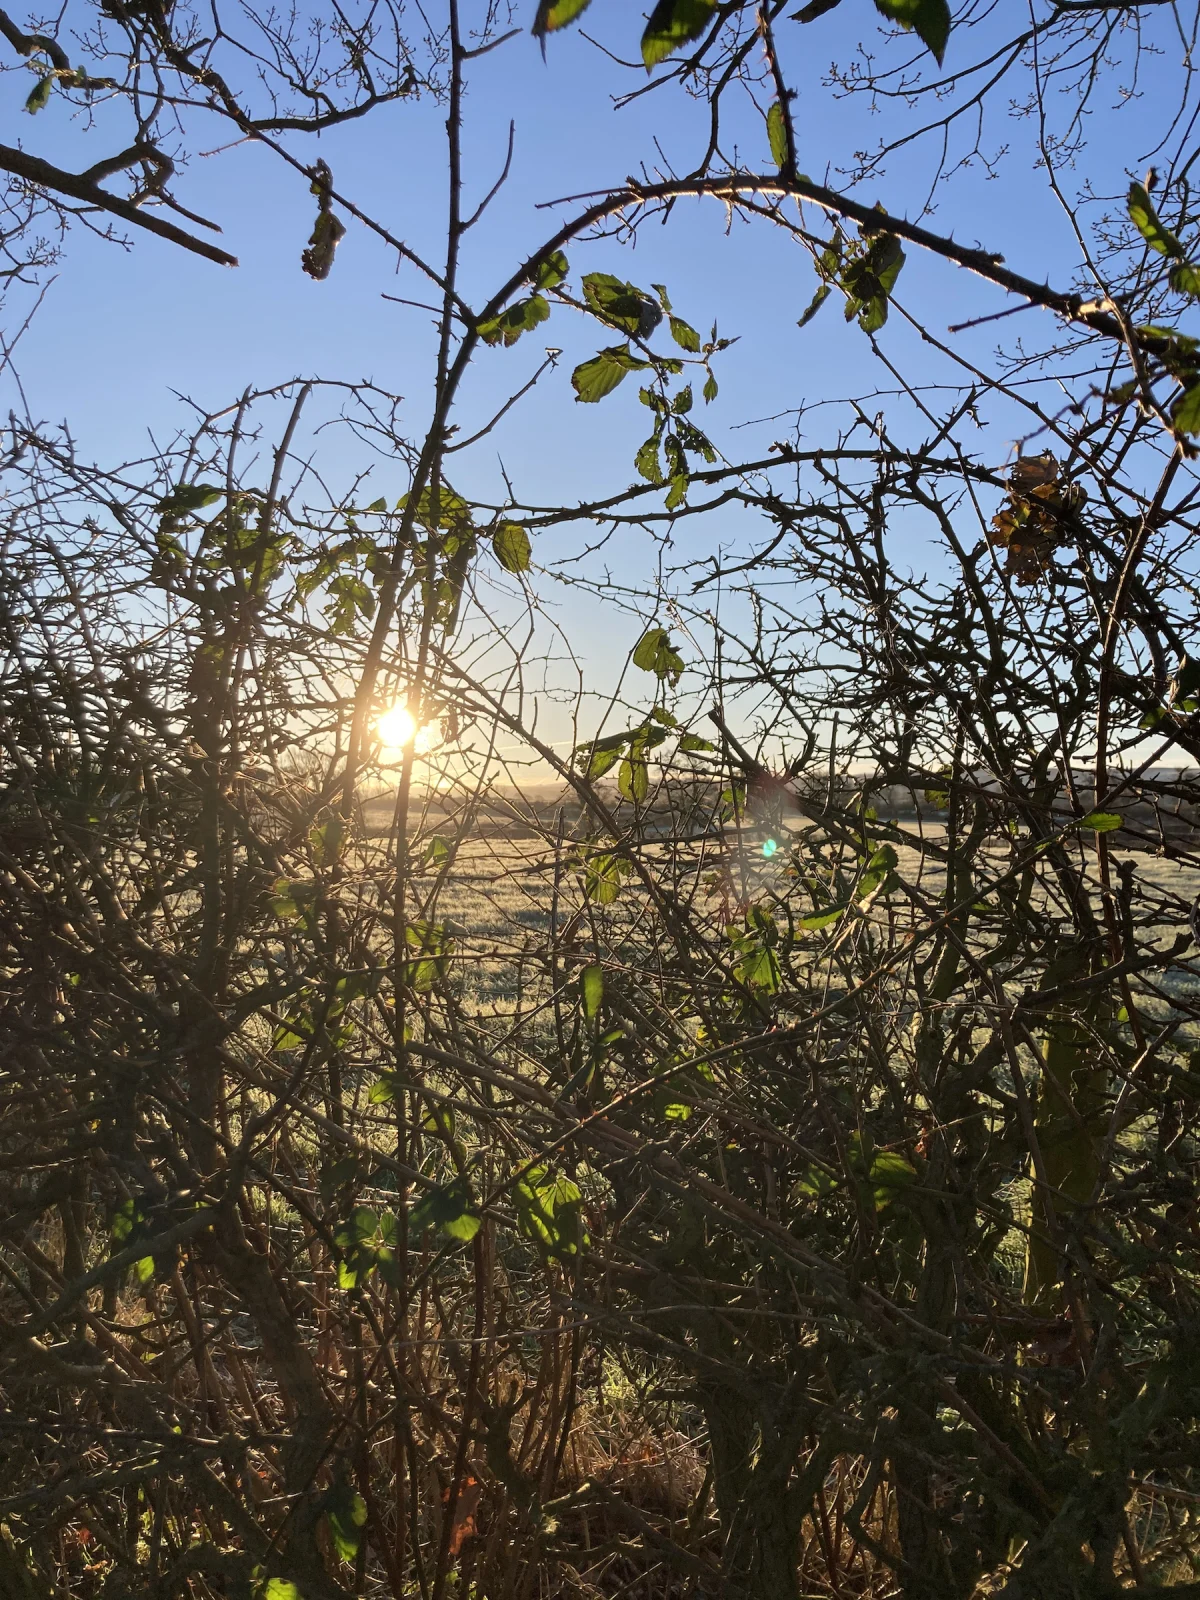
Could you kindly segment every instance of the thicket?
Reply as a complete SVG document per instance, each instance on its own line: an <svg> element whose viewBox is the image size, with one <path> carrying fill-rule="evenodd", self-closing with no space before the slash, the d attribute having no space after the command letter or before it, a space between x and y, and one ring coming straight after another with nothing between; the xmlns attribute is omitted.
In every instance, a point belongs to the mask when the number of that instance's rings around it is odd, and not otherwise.
<svg viewBox="0 0 1200 1600"><path fill-rule="evenodd" d="M646 21L601 0L545 0L536 8L233 10L107 0L22 25L0 15L33 114L61 96L131 141L80 176L6 146L10 292L37 281L70 225L145 227L218 258L175 190L212 123L270 147L316 202L303 269L326 278L347 228L374 230L437 303L427 425L409 438L396 395L319 377L245 393L149 460L104 467L19 410L6 429L0 616L0 1595L98 1600L747 1596L1045 1600L1200 1590L1197 925L1200 720L1196 443L1200 430L1200 244L1193 204L1195 6L1058 2L1012 17L977 0L863 0L859 22L886 37L830 69L825 92L898 105L911 124L821 183L806 175L795 79L839 5L660 0ZM699 98L711 133L682 177L650 148L642 174L570 203L481 305L460 289L479 193L463 174L464 89L478 61L533 26L553 67L560 28L595 24L628 93ZM844 313L881 364L878 390L809 416L803 372L782 441L744 461L713 425L729 341L665 290L588 267L599 238L629 243L694 197L794 245L799 321ZM874 203L915 145L938 144L937 177L983 162L995 115L1013 112L1075 228L1078 259L1054 285L925 217ZM628 450L636 477L556 505L517 485L497 504L469 494L461 462L538 384L598 404L637 385L651 436ZM341 193L307 136L422 96L445 108L446 257L433 263ZM571 749L539 732L539 702L570 693L547 596L552 578L639 622L623 680L577 700ZM1152 95L1163 131L1150 173L1111 173L1110 199L1068 194L1089 123L1123 90ZM1005 293L994 351L905 306L926 265ZM399 497L329 484L309 418L333 413L401 482ZM513 384L493 423L464 436L455 420L481 347L511 348ZM646 575L557 559L581 537L645 536ZM600 347L570 369L537 330L582 316ZM378 719L399 704L422 732L390 765ZM530 762L549 802L512 785Z"/></svg>

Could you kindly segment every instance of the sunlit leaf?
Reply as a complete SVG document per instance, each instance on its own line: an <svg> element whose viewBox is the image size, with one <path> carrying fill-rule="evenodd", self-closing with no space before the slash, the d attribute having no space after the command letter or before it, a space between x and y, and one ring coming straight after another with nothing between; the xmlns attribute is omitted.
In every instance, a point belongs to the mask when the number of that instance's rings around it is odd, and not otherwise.
<svg viewBox="0 0 1200 1600"><path fill-rule="evenodd" d="M638 756L622 760L618 774L618 790L621 796L632 803L642 804L646 799L650 790L647 763Z"/></svg>
<svg viewBox="0 0 1200 1600"><path fill-rule="evenodd" d="M658 0L643 32L641 44L643 61L647 67L651 68L663 61L681 46L698 38L708 26L716 8L715 0Z"/></svg>
<svg viewBox="0 0 1200 1600"><path fill-rule="evenodd" d="M554 289L565 280L569 270L567 256L560 250L554 250L539 263L534 276L534 285L537 290Z"/></svg>
<svg viewBox="0 0 1200 1600"><path fill-rule="evenodd" d="M837 1181L823 1168L811 1164L796 1181L792 1189L793 1196L806 1199L819 1199L832 1192L837 1188Z"/></svg>
<svg viewBox="0 0 1200 1600"><path fill-rule="evenodd" d="M690 353L698 353L700 349L700 338L695 329L683 319L673 315L669 318L669 326L672 337L679 347Z"/></svg>
<svg viewBox="0 0 1200 1600"><path fill-rule="evenodd" d="M541 294L535 294L527 298L516 302L494 317L480 322L477 326L478 335L486 344L510 347L524 334L549 318L550 312L549 304Z"/></svg>
<svg viewBox="0 0 1200 1600"><path fill-rule="evenodd" d="M587 403L597 402L615 389L630 371L647 369L649 363L633 356L627 346L607 347L590 360L575 367L571 380L579 401Z"/></svg>
<svg viewBox="0 0 1200 1600"><path fill-rule="evenodd" d="M31 114L35 114L41 110L48 104L53 86L55 75L51 73L44 73L38 80L30 91L24 103L24 110Z"/></svg>
<svg viewBox="0 0 1200 1600"><path fill-rule="evenodd" d="M797 926L809 931L822 929L836 922L844 915L848 903L841 903L835 906L831 906L798 919Z"/></svg>
<svg viewBox="0 0 1200 1600"><path fill-rule="evenodd" d="M640 289L608 273L588 273L582 280L583 297L594 314L607 324L627 334L644 340L650 337L661 321L663 314L660 304Z"/></svg>
<svg viewBox="0 0 1200 1600"><path fill-rule="evenodd" d="M281 878L274 883L271 904L274 914L284 920L298 917L311 907L318 893L318 886L315 880L306 880Z"/></svg>
<svg viewBox="0 0 1200 1600"><path fill-rule="evenodd" d="M1200 434L1200 381L1187 388L1175 406L1172 415L1173 424L1179 432L1189 434Z"/></svg>
<svg viewBox="0 0 1200 1600"><path fill-rule="evenodd" d="M385 1104L392 1102L402 1086L397 1076L392 1073L385 1073L371 1086L368 1097L369 1103L373 1105Z"/></svg>
<svg viewBox="0 0 1200 1600"><path fill-rule="evenodd" d="M1121 827L1123 819L1119 814L1105 811L1094 810L1083 817L1078 825L1082 828L1086 828L1098 833L1113 831Z"/></svg>
<svg viewBox="0 0 1200 1600"><path fill-rule="evenodd" d="M574 21L586 10L592 0L539 0L532 31L535 37L543 39L547 33L559 30Z"/></svg>
<svg viewBox="0 0 1200 1600"><path fill-rule="evenodd" d="M501 566L512 574L528 571L531 563L531 545L528 533L522 524L509 522L500 525L493 536L493 550Z"/></svg>
<svg viewBox="0 0 1200 1600"><path fill-rule="evenodd" d="M547 1258L565 1263L571 1261L589 1240L582 1219L582 1194L576 1183L565 1175L553 1179L546 1168L538 1166L523 1174L514 1187L514 1199L519 1229L524 1236L533 1241Z"/></svg>
<svg viewBox="0 0 1200 1600"><path fill-rule="evenodd" d="M216 486L202 483L181 483L167 496L158 502L156 510L165 516L175 516L207 507L223 497L224 491Z"/></svg>
<svg viewBox="0 0 1200 1600"><path fill-rule="evenodd" d="M660 437L657 433L645 441L639 448L634 459L635 467L641 477L654 484L663 482L664 475L659 454Z"/></svg>
<svg viewBox="0 0 1200 1600"><path fill-rule="evenodd" d="M334 1546L341 1561L352 1562L357 1555L367 1517L367 1507L364 1499L343 1479L334 1485L324 1497L325 1510Z"/></svg>
<svg viewBox="0 0 1200 1600"><path fill-rule="evenodd" d="M1127 202L1127 208L1130 219L1149 247L1160 255L1177 258L1183 256L1183 249L1178 239L1161 222L1147 190L1141 183L1134 182L1130 186Z"/></svg>
<svg viewBox="0 0 1200 1600"><path fill-rule="evenodd" d="M602 854L590 858L586 864L584 887L585 898L594 904L603 905L613 903L619 894L623 877L630 871L629 864L621 858L612 855Z"/></svg>
<svg viewBox="0 0 1200 1600"><path fill-rule="evenodd" d="M951 27L951 15L948 0L875 0L877 11L906 30L915 32L941 65Z"/></svg>
<svg viewBox="0 0 1200 1600"><path fill-rule="evenodd" d="M684 667L683 659L673 647L668 630L654 626L646 631L635 647L632 656L633 664L642 670L653 673L661 679L668 680L674 685L682 674Z"/></svg>
<svg viewBox="0 0 1200 1600"><path fill-rule="evenodd" d="M604 988L603 970L598 964L590 964L582 970L580 981L584 1012L589 1021L594 1021L598 1015L603 996Z"/></svg>
<svg viewBox="0 0 1200 1600"><path fill-rule="evenodd" d="M458 1178L448 1185L428 1190L414 1205L410 1213L410 1223L415 1231L438 1225L449 1237L462 1242L469 1242L479 1230L481 1219L472 1208L469 1190L465 1178Z"/></svg>
<svg viewBox="0 0 1200 1600"><path fill-rule="evenodd" d="M889 844L884 844L871 855L857 886L857 898L865 899L881 887L890 888L895 881L894 874L899 861L894 847Z"/></svg>
<svg viewBox="0 0 1200 1600"><path fill-rule="evenodd" d="M881 1211L896 1200L901 1191L917 1179L917 1169L904 1157L896 1152L878 1152L872 1161L869 1174L873 1188L876 1211Z"/></svg>
<svg viewBox="0 0 1200 1600"><path fill-rule="evenodd" d="M789 165L786 111L781 102L776 101L771 106L767 116L767 131L772 158L782 171Z"/></svg>

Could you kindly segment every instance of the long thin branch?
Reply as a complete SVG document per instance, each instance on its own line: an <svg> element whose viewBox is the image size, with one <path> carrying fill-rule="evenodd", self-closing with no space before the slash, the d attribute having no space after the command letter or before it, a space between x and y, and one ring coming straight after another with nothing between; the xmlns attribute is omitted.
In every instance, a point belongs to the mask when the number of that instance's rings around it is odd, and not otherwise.
<svg viewBox="0 0 1200 1600"><path fill-rule="evenodd" d="M237 258L216 246L200 239L151 213L142 210L130 201L101 188L81 175L71 173L18 149L0 144L0 169L42 188L110 213L133 225L142 228L207 259L224 266L238 266Z"/></svg>

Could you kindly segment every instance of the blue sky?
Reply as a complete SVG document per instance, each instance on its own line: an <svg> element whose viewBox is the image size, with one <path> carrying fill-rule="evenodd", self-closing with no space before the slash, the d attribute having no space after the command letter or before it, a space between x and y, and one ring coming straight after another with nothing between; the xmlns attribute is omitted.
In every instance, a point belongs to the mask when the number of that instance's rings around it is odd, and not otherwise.
<svg viewBox="0 0 1200 1600"><path fill-rule="evenodd" d="M385 301L385 293L426 299L423 281L352 220L329 280L315 283L299 267L315 207L304 180L259 146L194 156L175 186L189 208L219 219L240 267L226 271L143 234L127 252L77 230L16 359L30 411L37 420L67 419L83 453L108 462L145 452L150 434L164 442L188 418L178 393L215 409L245 389L310 376L371 381L405 396L401 425L419 437L430 399L432 336L427 314ZM528 32L532 2L517 10L521 35L473 64L466 101L465 166L470 207L499 174L510 118L517 128L510 182L467 242L461 286L476 305L571 211L538 203L615 183L655 158L656 138L679 171L689 170L704 139L705 108L673 87L614 110L613 96L639 81L614 67L575 30L550 39L545 59ZM816 284L807 256L781 234L728 221L718 205L689 203L639 235L635 250L606 239L571 250L572 271L607 269L641 283L666 282L679 312L705 331L714 319L737 343L719 360L720 399L700 420L730 455L760 455L788 424L742 425L800 405L817 406L805 428L817 438L835 422L820 402L889 385L858 328L846 326L835 301L804 331L795 325ZM531 372L546 344L564 348L563 363L482 447L461 458L459 487L482 495L501 492L500 461L524 497L544 503L601 493L632 481L631 455L648 428L632 381L597 407L574 404L569 368L608 340L569 311L561 310L512 351L483 351L465 389L458 421L466 434ZM429 101L397 105L294 149L308 160L325 156L338 187L412 245L438 260L445 207L443 110ZM1002 252L1015 269L1065 285L1078 263L1070 227L1035 170L1031 123L1006 115L1004 95L982 134L985 149L1011 148L994 181L976 164L937 191L932 225ZM835 98L820 82L828 66L866 40L885 64L919 54L912 40L884 36L867 0L856 0L810 26L782 25L801 167L818 179L847 165L854 151L914 126L922 113L899 102L875 116L863 97ZM1101 92L1095 141L1066 182L1118 193L1142 157L1157 105L1153 77L1115 118L1119 74ZM999 292L912 250L897 294L935 329L1008 304ZM59 97L34 122L18 111L25 87L9 76L7 134L70 166L95 161L105 129L86 134ZM928 195L933 145L911 147L858 196L913 217ZM879 341L890 356L935 380L949 376L895 316ZM587 19L628 56L636 45L640 10L621 1ZM767 171L770 163L762 118L746 103L735 135L738 161ZM320 444L325 472L334 483L362 460L348 436L328 433ZM608 552L624 574L651 570L656 553L630 534ZM395 497L406 487L398 460L374 467L370 492ZM702 550L739 530L716 519L683 535ZM618 633L590 643L596 659L610 666L626 643ZM984 361L997 339L992 327L957 339ZM1011 445L1000 420L980 448L998 463ZM217 124L195 126L191 142L201 152L226 140ZM543 561L565 548L565 535L536 551ZM952 35L947 65L969 46Z"/></svg>
<svg viewBox="0 0 1200 1600"><path fill-rule="evenodd" d="M143 234L125 252L76 230L19 362L35 416L70 416L76 435L102 452L129 447L170 422L172 389L216 406L246 386L312 374L371 379L410 397L415 425L428 391L428 318L381 300L384 293L424 297L413 271L396 272L389 251L352 223L329 281L316 284L299 270L314 207L303 180L260 147L245 146L194 159L176 187L189 206L220 220L240 268L223 270ZM610 97L631 83L573 30L550 39L546 59L526 32L473 65L467 100L466 165L469 193L478 198L498 173L509 119L516 122L516 153L510 183L468 242L463 279L467 294L480 300L569 208L538 212L537 202L613 183L653 155L656 136L683 171L696 154L703 108L673 88L614 112ZM608 243L576 248L572 265L667 281L676 301L699 327L716 317L740 345L724 359L720 423L733 423L872 380L869 352L857 330L844 328L834 305L803 333L794 327L815 280L796 246L739 222L725 238L723 213L713 204L682 206L666 230L651 226L633 251ZM337 184L402 237L438 258L444 206L444 139L437 105L400 104L294 149L330 161ZM995 182L976 166L940 192L934 224L952 225L956 238L1000 248L1017 269L1066 278L1076 259L1068 229L1031 171L1030 126L998 115L984 135L988 146L1012 143L1014 153ZM872 42L882 58L915 54L911 41L878 34L870 7L859 3L784 36L790 76L801 85L795 113L800 161L817 178L884 134L913 124L916 114L903 107L872 117L861 98L837 101L818 82L830 59L846 60L860 37ZM630 387L591 415L573 417L563 374L553 399L537 405L538 427L523 426L531 465L571 483L591 476L596 431L624 433L616 418L637 404ZM911 252L902 295L939 321L1004 304L1002 296ZM82 136L58 98L35 120L10 114L10 132L64 160L94 159L99 133ZM913 150L861 194L911 215L928 190L928 152ZM474 384L480 411L529 360L522 351L484 355ZM747 107L737 154L746 165L769 166L764 129ZM1092 152L1090 168L1112 167L1110 191L1122 188L1120 168L1137 160L1136 140L1119 140L1120 148ZM538 334L573 353L593 336L561 315ZM638 33L635 7L624 25L609 24L608 34L628 48ZM196 124L197 148L225 140L217 124ZM555 441L552 457L531 441L548 427ZM15 113L21 82L10 77L5 89Z"/></svg>

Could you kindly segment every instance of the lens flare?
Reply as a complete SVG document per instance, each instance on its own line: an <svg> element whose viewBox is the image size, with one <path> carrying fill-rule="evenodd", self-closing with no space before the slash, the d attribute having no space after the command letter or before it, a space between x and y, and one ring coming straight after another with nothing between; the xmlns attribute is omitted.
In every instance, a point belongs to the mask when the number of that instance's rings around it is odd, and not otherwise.
<svg viewBox="0 0 1200 1600"><path fill-rule="evenodd" d="M376 721L376 731L382 745L388 749L401 749L413 741L417 731L416 722L406 705L398 702L382 713Z"/></svg>
<svg viewBox="0 0 1200 1600"><path fill-rule="evenodd" d="M762 845L762 853L765 858L769 859L777 853L779 846L777 841L773 838L767 838Z"/></svg>

